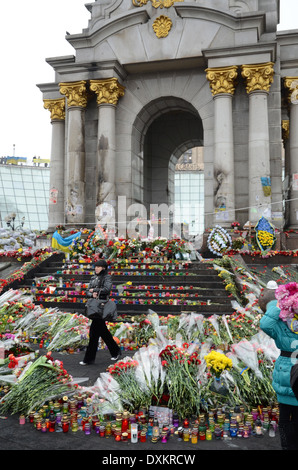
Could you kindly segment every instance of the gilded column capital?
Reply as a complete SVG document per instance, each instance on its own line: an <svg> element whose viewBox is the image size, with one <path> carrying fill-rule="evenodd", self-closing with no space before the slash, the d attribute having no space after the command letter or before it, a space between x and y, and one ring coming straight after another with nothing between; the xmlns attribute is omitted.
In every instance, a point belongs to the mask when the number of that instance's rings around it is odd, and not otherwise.
<svg viewBox="0 0 298 470"><path fill-rule="evenodd" d="M248 65L241 65L242 73L242 77L246 79L246 90L248 94L255 91L264 91L269 92L271 84L273 83L274 69L274 63L268 61L268 63Z"/></svg>
<svg viewBox="0 0 298 470"><path fill-rule="evenodd" d="M233 95L235 90L236 81L238 74L238 70L237 66L230 66L228 67L212 68L208 68L205 70L206 76L210 83L210 87L213 96L225 93Z"/></svg>
<svg viewBox="0 0 298 470"><path fill-rule="evenodd" d="M59 84L61 94L66 96L67 100L68 107L86 107L87 103L87 96L86 81L79 81L77 82L68 82Z"/></svg>
<svg viewBox="0 0 298 470"><path fill-rule="evenodd" d="M90 89L96 93L97 97L97 104L99 105L104 104L108 104L117 105L118 101L120 97L124 96L124 92L125 88L120 84L116 78L110 78L108 79L90 80Z"/></svg>
<svg viewBox="0 0 298 470"><path fill-rule="evenodd" d="M290 103L294 104L298 104L298 77L285 77L284 80L284 85L288 90L289 94L288 99Z"/></svg>
<svg viewBox="0 0 298 470"><path fill-rule="evenodd" d="M51 120L57 120L61 121L65 120L65 98L60 98L62 99L44 99L44 108L49 110L51 114Z"/></svg>
<svg viewBox="0 0 298 470"><path fill-rule="evenodd" d="M282 137L284 141L288 139L289 138L290 126L289 120L282 120Z"/></svg>

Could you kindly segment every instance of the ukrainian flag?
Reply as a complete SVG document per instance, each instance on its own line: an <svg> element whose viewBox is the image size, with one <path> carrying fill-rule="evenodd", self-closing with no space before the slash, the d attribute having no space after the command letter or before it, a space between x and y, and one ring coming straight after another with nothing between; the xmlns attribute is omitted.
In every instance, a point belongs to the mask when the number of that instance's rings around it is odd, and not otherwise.
<svg viewBox="0 0 298 470"><path fill-rule="evenodd" d="M78 232L66 238L62 238L60 234L59 234L57 230L53 235L52 240L52 248L58 250L66 252L70 252L70 247L73 241L76 239L81 237L81 232Z"/></svg>

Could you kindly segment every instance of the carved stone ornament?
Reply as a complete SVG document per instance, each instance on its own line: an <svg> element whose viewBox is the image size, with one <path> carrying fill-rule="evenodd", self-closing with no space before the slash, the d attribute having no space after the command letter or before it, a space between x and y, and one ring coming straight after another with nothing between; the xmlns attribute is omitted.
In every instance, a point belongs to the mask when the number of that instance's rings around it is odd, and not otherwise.
<svg viewBox="0 0 298 470"><path fill-rule="evenodd" d="M60 98L62 99L44 99L44 108L49 110L51 113L51 120L58 120L62 121L65 120L65 98Z"/></svg>
<svg viewBox="0 0 298 470"><path fill-rule="evenodd" d="M247 94L258 90L269 92L271 84L273 82L274 68L273 69L274 64L271 62L263 64L247 65L241 65L242 71L242 77L246 79L246 88Z"/></svg>
<svg viewBox="0 0 298 470"><path fill-rule="evenodd" d="M224 93L234 94L237 76L238 76L237 66L229 66L231 67L211 68L205 69L207 78L210 83L210 87L213 96Z"/></svg>
<svg viewBox="0 0 298 470"><path fill-rule="evenodd" d="M97 105L104 104L110 104L117 105L119 98L123 96L125 88L120 84L116 78L108 78L110 79L90 80L90 90L95 92L97 95Z"/></svg>
<svg viewBox="0 0 298 470"><path fill-rule="evenodd" d="M288 139L289 138L290 126L289 120L282 120L282 137L284 141Z"/></svg>
<svg viewBox="0 0 298 470"><path fill-rule="evenodd" d="M152 27L155 33L158 38L162 38L167 37L172 26L172 22L171 19L166 16L162 15L161 15L154 21Z"/></svg>
<svg viewBox="0 0 298 470"><path fill-rule="evenodd" d="M86 81L81 81L77 82L59 83L60 89L60 93L68 98L67 99L68 107L86 107L87 103L87 98Z"/></svg>
<svg viewBox="0 0 298 470"><path fill-rule="evenodd" d="M289 94L288 99L290 103L294 104L298 104L298 77L285 77L284 82L285 87L289 89Z"/></svg>
<svg viewBox="0 0 298 470"><path fill-rule="evenodd" d="M138 6L140 7L145 5L149 2L147 1L151 1L153 7L157 9L158 8L168 8L174 5L174 3L178 2L182 2L185 0L133 0L133 4L134 6Z"/></svg>

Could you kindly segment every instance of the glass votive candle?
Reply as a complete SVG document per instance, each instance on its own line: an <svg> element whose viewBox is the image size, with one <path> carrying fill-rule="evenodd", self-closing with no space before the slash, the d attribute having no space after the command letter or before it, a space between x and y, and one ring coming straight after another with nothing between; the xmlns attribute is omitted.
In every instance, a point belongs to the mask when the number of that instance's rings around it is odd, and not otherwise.
<svg viewBox="0 0 298 470"><path fill-rule="evenodd" d="M190 430L188 428L184 428L183 431L183 440L184 442L188 442L190 439Z"/></svg>
<svg viewBox="0 0 298 470"><path fill-rule="evenodd" d="M191 442L192 444L196 444L198 441L198 431L196 430L192 430L191 438Z"/></svg>
<svg viewBox="0 0 298 470"><path fill-rule="evenodd" d="M19 419L19 423L20 425L24 425L26 421L25 416L24 415L20 415Z"/></svg>
<svg viewBox="0 0 298 470"><path fill-rule="evenodd" d="M137 443L138 441L138 427L137 423L131 423L131 442L133 443Z"/></svg>
<svg viewBox="0 0 298 470"><path fill-rule="evenodd" d="M99 434L100 430L100 423L98 420L95 424L95 430L96 434Z"/></svg>
<svg viewBox="0 0 298 470"><path fill-rule="evenodd" d="M41 432L45 433L46 431L47 433L47 425L46 421L43 421L41 425Z"/></svg>
<svg viewBox="0 0 298 470"><path fill-rule="evenodd" d="M85 435L90 435L91 433L91 424L88 422L86 422L84 428Z"/></svg>

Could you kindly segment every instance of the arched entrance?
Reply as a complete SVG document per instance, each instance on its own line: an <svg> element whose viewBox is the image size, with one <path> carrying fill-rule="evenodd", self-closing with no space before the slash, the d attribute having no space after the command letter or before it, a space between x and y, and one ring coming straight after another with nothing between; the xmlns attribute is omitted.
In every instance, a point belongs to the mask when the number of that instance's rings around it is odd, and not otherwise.
<svg viewBox="0 0 298 470"><path fill-rule="evenodd" d="M149 215L152 207L161 206L170 208L175 202L174 189L175 166L182 154L193 147L203 146L203 128L202 121L196 109L188 102L179 98L171 97L163 97L153 101L143 108L135 120L132 136L132 149L134 149L132 161L132 201L143 203ZM161 214L155 213L155 217L166 217L165 213Z"/></svg>
<svg viewBox="0 0 298 470"><path fill-rule="evenodd" d="M173 180L174 192L175 216L174 221L175 227L180 226L180 231L185 238L189 238L203 234L205 227L204 213L205 199L204 195L205 191L204 172L204 147L201 146L192 148L184 152L178 160L174 157L169 161L174 173L174 182Z"/></svg>

